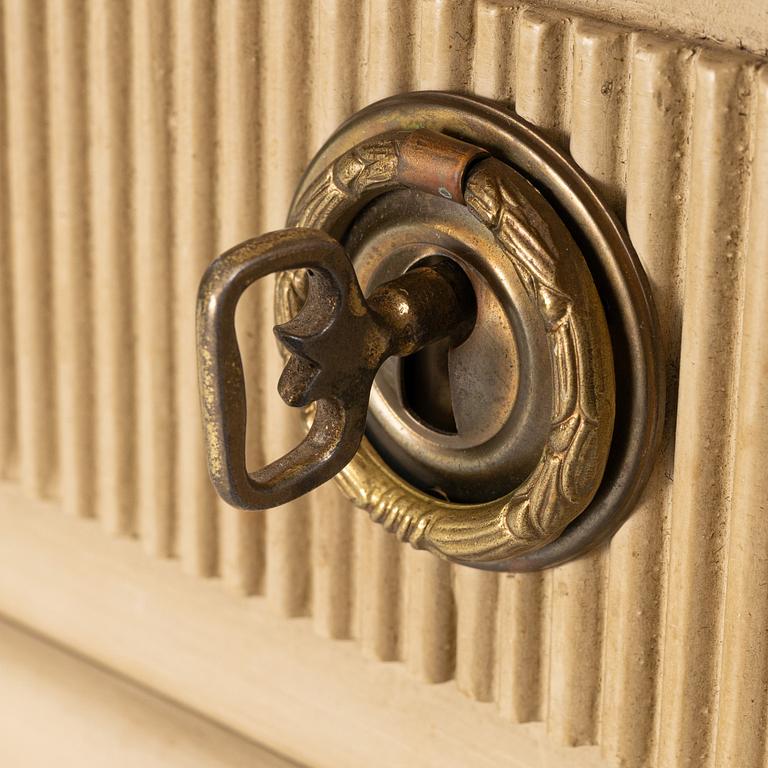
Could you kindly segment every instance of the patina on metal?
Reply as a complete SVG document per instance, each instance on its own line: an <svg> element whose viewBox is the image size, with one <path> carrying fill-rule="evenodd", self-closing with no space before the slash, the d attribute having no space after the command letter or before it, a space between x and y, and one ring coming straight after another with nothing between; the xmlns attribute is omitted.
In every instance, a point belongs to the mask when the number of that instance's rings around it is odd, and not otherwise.
<svg viewBox="0 0 768 768"><path fill-rule="evenodd" d="M293 262L286 248L291 231L250 241L220 257L203 280L199 309L202 394L210 405L205 415L214 482L228 501L247 508L274 506L304 492L340 469L340 482L354 500L403 540L456 561L491 565L550 542L589 504L599 485L610 448L614 414L614 383L610 340L601 304L579 249L541 195L517 173L482 150L444 135L421 130L384 133L351 148L318 175L294 208L291 222L304 239ZM466 211L491 234L502 260L510 264L528 312L516 314L517 326L525 316L528 336L537 338L545 392L519 391L513 401L537 402L538 430L533 452L529 429L516 434L516 442L527 447L530 461L513 485L486 501L468 504L445 493L431 495L393 473L363 434L369 393L379 366L391 355L408 355L441 338L460 348L475 323L476 306L473 285L454 261L423 262L374 290L367 302L342 248L331 241L316 242L318 256L307 249L311 230L324 230L330 236L343 237L362 208L377 198L405 188L443 200L447 228L458 210ZM251 280L281 268L277 292L277 334L288 354L278 390L289 405L307 407L308 437L287 456L249 476L244 464L244 391L234 335L233 301ZM236 443L227 440L235 419L242 419ZM228 400L237 395L239 404L233 413ZM227 419L217 418L222 409L231 409ZM496 375L506 376L502 360Z"/></svg>
<svg viewBox="0 0 768 768"><path fill-rule="evenodd" d="M398 170L398 179L403 186L422 191L459 203L464 203L464 181L467 170L473 162L488 155L487 151L477 146L432 131L416 130L410 132L399 147Z"/></svg>
<svg viewBox="0 0 768 768"><path fill-rule="evenodd" d="M212 476L221 494L234 504L254 509L279 504L321 483L342 466L335 478L350 499L404 541L459 563L492 570L529 570L557 563L585 551L611 533L628 513L650 469L660 432L663 394L656 352L656 319L645 278L625 234L572 162L515 116L466 97L429 93L390 98L361 112L340 129L315 158L299 188L288 222L295 229L244 244L223 256L225 280L213 265L200 293L201 382ZM286 402L304 408L308 437L287 456L249 475L244 460L245 401L231 307L248 282L277 270L275 315L287 365L278 387ZM227 294L225 313L218 306L218 293ZM531 181L545 184L546 199ZM620 429L614 431L617 397Z"/></svg>
<svg viewBox="0 0 768 768"><path fill-rule="evenodd" d="M403 464L390 464L371 440L364 440L354 458L336 478L350 497L401 539L455 561L491 567L515 555L534 550L552 540L587 507L599 486L610 449L614 414L614 385L611 346L604 313L589 271L578 248L544 198L520 175L497 159L466 154L462 141L456 157L464 152L468 166L463 175L461 206L438 191L451 183L433 177L415 188L443 201L444 228L451 231L457 210L467 211L489 233L520 287L520 301L526 305L525 333L539 341L535 366L544 389L519 391L515 402L534 403L532 410L544 416L533 432L526 429L513 434L516 442L530 450L528 466L518 470L516 481L491 498L475 503L452 497L444 488L414 485L404 478ZM342 238L363 208L374 210L375 200L408 187L402 178L403 156L413 144L412 131L393 131L374 136L353 146L317 175L293 207L291 225L318 228ZM278 281L276 316L280 323L289 320L303 291L301 274L283 274ZM444 448L445 441L438 431L428 429L416 438L404 431L393 437L415 461L430 439ZM485 469L468 450L457 449L480 476ZM433 139L444 154L451 139L443 135ZM498 359L496 375L506 376L505 360ZM420 141L428 140L430 133L420 130Z"/></svg>
<svg viewBox="0 0 768 768"><path fill-rule="evenodd" d="M384 360L393 355L408 355L439 339L461 345L473 327L476 311L475 293L460 267L448 260L415 269L380 287L366 300L341 245L320 231L297 228L275 232L244 242L219 257L206 272L199 292L197 318L200 387L210 474L217 491L229 504L245 509L265 509L283 504L308 492L338 473L352 459L363 437L371 383ZM299 408L315 403L313 420L307 437L289 454L254 472L248 472L245 461L246 398L243 371L234 328L235 307L244 290L256 280L279 270L307 268L308 290L302 309L288 322L274 328L276 336L290 353L277 387L286 404Z"/></svg>
<svg viewBox="0 0 768 768"><path fill-rule="evenodd" d="M560 535L541 546L492 562L463 562L474 567L493 570L528 571L550 567L577 557L597 546L611 536L634 509L654 465L662 433L665 396L663 354L664 341L660 332L650 285L625 229L572 158L553 144L551 140L512 111L491 101L464 95L426 91L389 97L356 113L334 133L311 162L295 194L293 222L306 192L334 161L359 144L385 133L425 128L448 135L483 148L500 161L519 172L541 192L577 242L597 287L608 325L616 375L615 425L608 458L599 488L586 508L567 525ZM364 472L350 481L342 474L338 479L347 494L365 505L365 494L355 489L366 481ZM402 498L400 477L379 461L396 498ZM372 408L378 394L374 388ZM480 310L484 300L478 295Z"/></svg>

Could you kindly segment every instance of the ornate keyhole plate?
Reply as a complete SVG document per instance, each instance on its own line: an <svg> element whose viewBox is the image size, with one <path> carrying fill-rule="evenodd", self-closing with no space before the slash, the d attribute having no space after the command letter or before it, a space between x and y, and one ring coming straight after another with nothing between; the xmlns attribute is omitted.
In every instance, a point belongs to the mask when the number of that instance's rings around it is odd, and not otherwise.
<svg viewBox="0 0 768 768"><path fill-rule="evenodd" d="M647 281L626 233L574 163L513 113L477 99L445 93L415 93L384 100L358 113L339 129L311 163L296 194L288 225L322 229L344 244L365 293L434 255L456 261L471 279L479 303L475 331L463 345L449 352L448 365L456 432L434 427L409 408L403 393L402 361L390 359L378 374L372 392L365 440L337 479L347 496L400 538L456 562L493 570L533 570L565 561L593 547L612 534L631 511L650 470L659 440L663 408L663 383L658 358L658 327ZM461 179L445 180L439 161L421 158L411 145L422 129L458 139L485 150L460 169ZM285 324L302 307L305 274L295 270L279 275L275 321Z"/></svg>
<svg viewBox="0 0 768 768"><path fill-rule="evenodd" d="M402 540L456 562L490 570L531 570L573 558L611 535L631 511L651 470L661 433L663 387L658 326L647 281L626 233L572 160L514 114L480 100L444 93L414 93L373 104L343 125L310 164L292 206L287 229L246 240L215 259L201 281L197 315L200 388L210 475L217 490L230 504L254 511L286 503L335 476L349 498ZM304 409L308 435L286 455L252 472L245 464L246 387L233 320L239 298L252 282L278 272L274 328L287 360L277 388L287 404Z"/></svg>

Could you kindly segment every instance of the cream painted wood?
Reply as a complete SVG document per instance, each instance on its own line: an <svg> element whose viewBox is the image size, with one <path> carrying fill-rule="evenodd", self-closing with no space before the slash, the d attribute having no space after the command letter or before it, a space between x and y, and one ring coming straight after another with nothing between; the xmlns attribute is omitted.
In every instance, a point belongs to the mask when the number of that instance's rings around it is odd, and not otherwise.
<svg viewBox="0 0 768 768"><path fill-rule="evenodd" d="M665 35L680 34L694 40L705 39L709 42L733 48L742 48L763 55L768 51L768 5L762 0L648 0L537 0L536 5L547 6L580 14L589 14L602 19L648 29Z"/></svg>
<svg viewBox="0 0 768 768"><path fill-rule="evenodd" d="M80 289L92 291L93 301L92 319L95 423L96 503L87 513L97 515L108 532L128 535L138 530L136 455L136 351L135 336L139 322L134 284L133 243L135 219L131 196L133 177L131 160L130 81L130 15L127 0L117 0L113 3L91 3L86 12L87 121L88 141L86 152L89 172L85 199L88 215L90 281ZM10 3L8 7L17 6L44 25L46 20L41 3ZM13 50L12 38L6 38L6 50Z"/></svg>
<svg viewBox="0 0 768 768"><path fill-rule="evenodd" d="M610 765L632 768L751 768L765 763L768 717L764 554L766 367L768 73L763 59L738 51L617 26L537 4L480 0L247 0L140 2L8 0L2 5L0 208L0 474L9 484L0 497L0 610L250 736L317 765L406 764ZM479 575L402 547L341 500L333 486L265 515L238 513L215 500L204 466L195 383L194 296L200 273L219 250L246 236L281 225L301 169L329 132L353 110L389 94L422 87L461 90L506 102L570 152L623 218L654 288L664 334L670 396L663 453L637 510L607 548L581 560L541 574ZM281 365L271 335L271 284L258 285L238 319L251 377L249 455L254 462L277 455L300 435L299 419L279 402L274 386ZM739 22L748 47L760 49L760 4L743 3L730 14L725 0L692 0L664 8L644 0L592 0L583 7L640 24L662 23L710 36L719 17L725 39L735 45Z"/></svg>
<svg viewBox="0 0 768 768"><path fill-rule="evenodd" d="M197 377L194 331L194 308L184 299L197 291L197 274L203 272L215 248L214 187L215 145L213 141L215 111L214 72L211 55L199 56L198 50L211 51L213 44L213 18L209 4L180 1L171 5L173 35L172 39L173 151L171 175L173 230L173 289L171 293L174 317L174 376L173 403L175 418L174 502L177 513L174 520L174 550L186 572L208 577L218 571L218 531L215 496L207 475L204 450L196 422L199 408L196 388L189 384Z"/></svg>
<svg viewBox="0 0 768 768"><path fill-rule="evenodd" d="M549 743L542 725L511 725L496 714L492 705L470 701L451 685L424 686L399 665L387 665L364 659L353 644L317 638L310 619L284 620L261 599L234 594L214 582L186 575L172 561L149 558L130 540L106 537L93 521L64 518L53 503L26 501L16 490L0 484L0 614L11 615L21 623L136 681L301 763L322 768L417 766L424 768L572 768L575 759L582 768L607 768L595 747L559 748Z"/></svg>
<svg viewBox="0 0 768 768"><path fill-rule="evenodd" d="M298 768L298 764L280 757L215 724L132 683L11 624L0 621L0 763L6 768L73 768L77 766L107 766L115 768Z"/></svg>

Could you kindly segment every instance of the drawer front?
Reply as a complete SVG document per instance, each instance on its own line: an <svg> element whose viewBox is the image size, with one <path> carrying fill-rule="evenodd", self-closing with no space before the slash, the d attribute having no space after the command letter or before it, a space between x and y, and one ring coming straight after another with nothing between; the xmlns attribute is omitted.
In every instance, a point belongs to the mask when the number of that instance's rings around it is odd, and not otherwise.
<svg viewBox="0 0 768 768"><path fill-rule="evenodd" d="M768 78L757 56L552 11L484 0L341 0L242 2L39 3L5 3L0 172L0 473L8 534L34 549L36 529L28 520L15 528L12 516L60 515L74 559L80 518L94 518L81 546L112 548L114 535L196 577L223 582L228 612L264 610L270 633L290 637L308 616L318 639L354 640L355 664L374 666L391 687L404 668L427 705L449 685L461 693L440 706L442 726L476 721L507 746L533 738L565 764L716 768L762 765L768 704L768 605L765 601L768 489L765 308L768 303ZM469 92L508 104L571 154L624 221L653 287L664 337L669 398L663 449L641 503L608 547L542 574L498 574L469 571L400 545L326 485L309 497L265 513L243 513L216 501L206 473L196 390L194 300L201 272L220 249L283 224L292 193L307 160L347 115L378 98L417 88ZM281 365L271 332L272 284L247 293L238 319L251 386L248 452L255 466L300 440L300 420L280 403L274 387ZM3 582L0 565L0 611L54 635L65 630L34 606L33 592L56 600L57 579ZM84 651L226 722L226 707L210 712L177 684L103 646L93 632ZM278 730L273 746L316 764L347 764L322 744L340 739L345 725L328 721L327 730L294 747ZM451 748L436 736L446 764L481 764L482 742ZM296 714L271 714L286 728ZM72 629L63 642L87 642ZM482 703L466 711L463 697Z"/></svg>

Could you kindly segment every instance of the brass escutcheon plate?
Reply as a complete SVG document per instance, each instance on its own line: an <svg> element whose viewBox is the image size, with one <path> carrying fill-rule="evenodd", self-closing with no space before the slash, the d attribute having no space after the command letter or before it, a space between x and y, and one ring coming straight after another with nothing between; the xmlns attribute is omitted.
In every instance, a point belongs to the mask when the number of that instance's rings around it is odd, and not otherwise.
<svg viewBox="0 0 768 768"><path fill-rule="evenodd" d="M577 305L587 307L582 326L599 341L584 348L593 366L581 374L584 387L592 383L595 396L587 411L602 408L595 440L608 446L603 461L591 462L589 450L570 456L570 484L577 483L582 468L591 501L582 512L563 509L538 531L527 522L517 530L517 541L499 528L502 517L493 514L511 501L503 495L506 472L512 485L532 460L524 451L500 456L492 474L472 485L472 454L461 468L462 445L456 445L453 466L460 466L465 478L456 480L449 501L442 500L428 479L435 466L408 471L408 452L419 452L417 419L408 440L401 441L386 412L399 410L390 393L395 362L380 373L380 383L372 394L368 436L353 460L337 479L347 496L406 541L451 560L487 570L527 571L552 566L584 553L612 535L630 513L651 470L660 438L663 415L663 384L658 326L647 280L625 232L574 162L513 113L479 99L452 94L425 92L398 96L373 104L344 123L311 162L296 194L289 219L290 226L317 226L323 220L311 191L339 158L354 147L380 135L426 128L479 146L496 159L484 163L504 164L533 184L563 222L549 220L550 229L562 228L557 237L584 255L568 262L584 263L596 293L572 274L566 285L579 284L586 292ZM374 182L345 214L325 229L341 240L359 267L364 290L432 253L456 259L471 277L473 268L482 278L484 254L466 243L434 250L446 238L424 236L399 244L400 262L377 277L367 239L376 226L364 226L364 220L385 217L389 208L417 203L417 198L397 200L398 190L389 190L379 197ZM521 412L531 417L530 434L544 440L532 396L522 399L517 391L506 397L503 386L498 395L497 419L511 435ZM286 272L278 280L276 315L279 324L296 312L301 275ZM541 343L533 339L524 349L531 359L518 367L529 388L541 366ZM451 451L450 438L425 430L423 446L436 445L437 462ZM475 188L475 212L491 226L498 211L489 209L488 196ZM497 499L477 499L485 486L500 494ZM609 366L611 383L592 380ZM518 323L515 353L520 357L522 324ZM493 294L501 302L512 300L498 291ZM610 334L599 344L601 326ZM560 486L567 473L557 468ZM616 379L614 424L613 375ZM465 503L453 501L464 492ZM513 405L528 402L528 410ZM400 407L405 423L409 414ZM515 520L506 520L514 532Z"/></svg>

